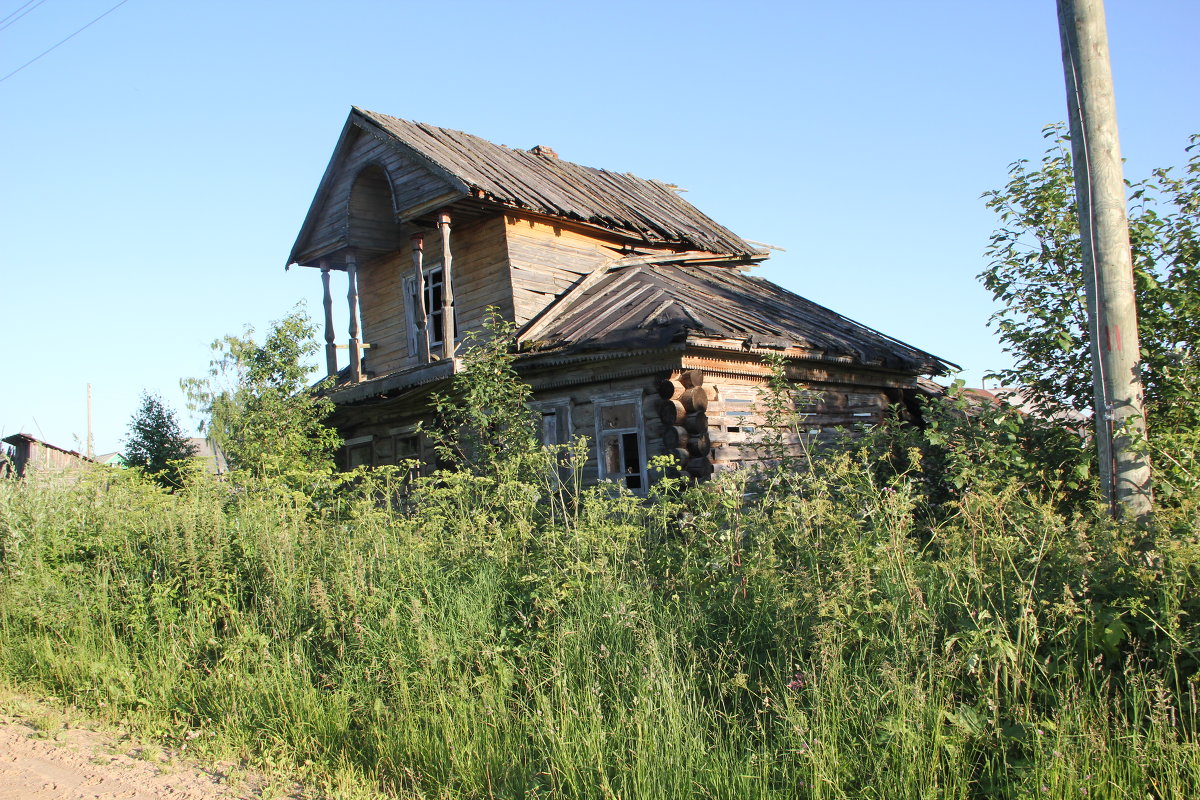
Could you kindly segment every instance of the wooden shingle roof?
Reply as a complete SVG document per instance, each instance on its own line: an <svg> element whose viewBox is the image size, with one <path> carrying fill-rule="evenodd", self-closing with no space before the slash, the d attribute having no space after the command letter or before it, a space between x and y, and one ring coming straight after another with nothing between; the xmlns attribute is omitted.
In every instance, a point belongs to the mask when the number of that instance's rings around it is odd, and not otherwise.
<svg viewBox="0 0 1200 800"><path fill-rule="evenodd" d="M815 356L923 374L945 374L958 366L852 320L760 278L726 267L700 264L656 263L611 267L563 296L541 319L533 321L524 337L528 345L545 350L582 350L619 348L626 345L653 346L699 338L741 341L745 348L800 349Z"/></svg>
<svg viewBox="0 0 1200 800"><path fill-rule="evenodd" d="M468 186L473 196L503 205L597 225L631 234L650 243L661 243L722 254L761 255L761 251L704 214L677 194L676 188L666 183L582 165L559 159L553 151L540 147L528 150L510 148L458 131L401 119L355 107L353 112L461 184Z"/></svg>

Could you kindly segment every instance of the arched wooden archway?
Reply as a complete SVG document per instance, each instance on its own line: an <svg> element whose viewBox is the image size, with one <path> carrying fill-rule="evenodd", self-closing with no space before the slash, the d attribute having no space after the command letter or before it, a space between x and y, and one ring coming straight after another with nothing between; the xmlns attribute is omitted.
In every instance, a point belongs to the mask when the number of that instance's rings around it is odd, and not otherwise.
<svg viewBox="0 0 1200 800"><path fill-rule="evenodd" d="M385 170L376 163L365 167L357 174L351 188L347 211L348 215L348 244L357 250L368 254L394 251L400 247L399 227L395 221L393 195L389 178Z"/></svg>

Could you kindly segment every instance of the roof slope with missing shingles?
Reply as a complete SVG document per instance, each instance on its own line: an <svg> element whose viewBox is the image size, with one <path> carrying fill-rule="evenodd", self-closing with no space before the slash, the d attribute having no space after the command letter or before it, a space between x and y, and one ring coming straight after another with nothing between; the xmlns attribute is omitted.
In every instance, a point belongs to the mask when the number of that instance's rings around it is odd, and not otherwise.
<svg viewBox="0 0 1200 800"><path fill-rule="evenodd" d="M585 222L632 234L649 242L680 245L713 253L755 255L760 251L683 200L670 184L567 162L539 147L538 152L509 148L463 132L405 120L358 108L353 109L357 114L471 188L477 197L512 207Z"/></svg>
<svg viewBox="0 0 1200 800"><path fill-rule="evenodd" d="M739 340L747 347L800 348L812 355L890 369L927 374L946 374L957 366L854 321L765 280L725 267L704 265L661 263L611 268L597 280L563 296L537 326L534 345L539 349L603 350L630 344L657 346L691 337Z"/></svg>

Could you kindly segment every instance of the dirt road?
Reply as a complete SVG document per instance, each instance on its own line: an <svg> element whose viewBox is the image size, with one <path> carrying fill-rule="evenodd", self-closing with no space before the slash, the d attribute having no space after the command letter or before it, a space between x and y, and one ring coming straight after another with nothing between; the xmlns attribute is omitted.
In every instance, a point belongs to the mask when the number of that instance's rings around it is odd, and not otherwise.
<svg viewBox="0 0 1200 800"><path fill-rule="evenodd" d="M8 694L0 706L0 800L195 800L259 800L266 797L299 799L302 795L293 787L273 786L261 776L251 775L231 764L200 767L154 745L139 745L114 732L95 728L90 723L74 721L48 704Z"/></svg>

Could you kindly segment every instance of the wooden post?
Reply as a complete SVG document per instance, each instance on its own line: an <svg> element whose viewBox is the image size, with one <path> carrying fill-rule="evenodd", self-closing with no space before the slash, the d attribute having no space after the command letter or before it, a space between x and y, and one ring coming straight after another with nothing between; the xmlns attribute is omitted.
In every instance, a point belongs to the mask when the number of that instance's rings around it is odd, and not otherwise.
<svg viewBox="0 0 1200 800"><path fill-rule="evenodd" d="M415 275L416 298L413 307L414 318L413 323L416 330L417 355L422 365L431 361L427 315L425 307L425 285L423 269L423 234L416 234L411 237L413 262Z"/></svg>
<svg viewBox="0 0 1200 800"><path fill-rule="evenodd" d="M338 371L332 305L332 300L330 288L330 272L327 260L322 260L320 264L323 293L323 302L325 329L325 350L328 376L336 376Z"/></svg>
<svg viewBox="0 0 1200 800"><path fill-rule="evenodd" d="M346 268L348 279L348 291L347 296L349 311L349 333L350 381L356 383L362 381L361 360L361 350L359 336L358 308L357 269L354 251L350 249L346 257Z"/></svg>
<svg viewBox="0 0 1200 800"><path fill-rule="evenodd" d="M1114 512L1147 524L1152 507L1150 459L1138 444L1145 441L1146 432L1139 367L1140 353L1125 193L1104 12L1102 0L1057 0L1067 94L1093 366L1094 409L1102 488Z"/></svg>
<svg viewBox="0 0 1200 800"><path fill-rule="evenodd" d="M452 256L450 246L451 217L448 211L439 212L438 225L441 233L443 270L442 311L442 326L443 358L453 359L455 352L455 332L452 281Z"/></svg>
<svg viewBox="0 0 1200 800"><path fill-rule="evenodd" d="M95 458L93 431L92 406L92 387L89 381L87 384L87 429L86 456L89 458Z"/></svg>

